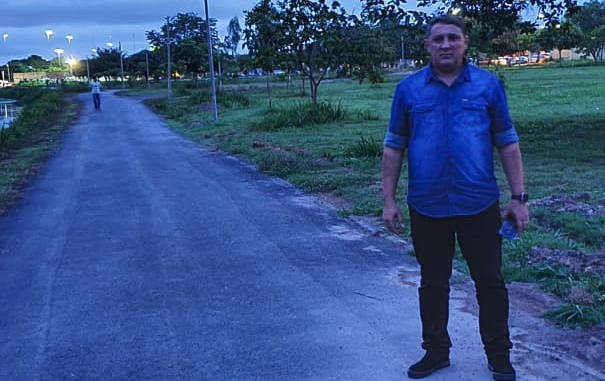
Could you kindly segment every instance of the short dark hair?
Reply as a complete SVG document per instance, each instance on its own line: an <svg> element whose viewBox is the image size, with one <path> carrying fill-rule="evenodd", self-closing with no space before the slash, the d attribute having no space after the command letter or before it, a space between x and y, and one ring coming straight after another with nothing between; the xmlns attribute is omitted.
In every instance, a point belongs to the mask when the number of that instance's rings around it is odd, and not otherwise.
<svg viewBox="0 0 605 381"><path fill-rule="evenodd" d="M442 14L444 15L439 15L431 19L428 23L426 27L426 36L427 38L430 34L433 26L437 24L442 24L453 25L459 28L465 36L467 33L466 26L463 20L459 17L447 14Z"/></svg>

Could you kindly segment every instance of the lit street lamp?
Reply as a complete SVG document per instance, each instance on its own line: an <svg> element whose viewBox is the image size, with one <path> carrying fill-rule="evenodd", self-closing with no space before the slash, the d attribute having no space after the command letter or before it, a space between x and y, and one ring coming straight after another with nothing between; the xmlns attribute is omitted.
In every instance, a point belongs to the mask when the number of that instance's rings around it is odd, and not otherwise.
<svg viewBox="0 0 605 381"><path fill-rule="evenodd" d="M68 65L70 69L70 76L73 76L73 65L75 65L77 61L77 60L72 57L67 58L65 61Z"/></svg>
<svg viewBox="0 0 605 381"><path fill-rule="evenodd" d="M65 37L68 42L68 44L71 44L72 38L73 40L73 35L69 34L68 33Z"/></svg>
<svg viewBox="0 0 605 381"><path fill-rule="evenodd" d="M57 48L52 51L57 54L59 62L59 66L63 67L62 66L61 58L61 54L65 53L64 52L64 50L60 48Z"/></svg>
<svg viewBox="0 0 605 381"><path fill-rule="evenodd" d="M10 70L9 62L6 63L7 69L7 78L9 82L11 81ZM6 41L8 37L9 36L7 32L4 32L2 35L3 43L6 43ZM5 80L4 76L4 72L2 69L2 80Z"/></svg>
<svg viewBox="0 0 605 381"><path fill-rule="evenodd" d="M48 41L52 36L53 34L54 33L52 29L46 29L45 32L45 34Z"/></svg>

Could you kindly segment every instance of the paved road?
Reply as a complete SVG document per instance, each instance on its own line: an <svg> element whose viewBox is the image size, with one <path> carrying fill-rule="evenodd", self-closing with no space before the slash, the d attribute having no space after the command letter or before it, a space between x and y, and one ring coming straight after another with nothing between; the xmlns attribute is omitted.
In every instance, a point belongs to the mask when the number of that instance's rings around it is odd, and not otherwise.
<svg viewBox="0 0 605 381"><path fill-rule="evenodd" d="M65 137L64 143L25 192L22 199L0 221L0 381L65 380L276 380L380 380L402 380L408 365L421 356L416 296L417 270L413 259L401 255L401 244L372 235L355 223L337 217L332 209L277 180L265 177L235 159L205 149L172 134L163 122L136 100L103 93L101 112L94 111L88 94L81 95L87 107ZM452 354L453 367L436 374L431 380L489 380L476 329L476 316L463 310L462 302L451 325L456 349ZM454 302L465 297L454 294Z"/></svg>

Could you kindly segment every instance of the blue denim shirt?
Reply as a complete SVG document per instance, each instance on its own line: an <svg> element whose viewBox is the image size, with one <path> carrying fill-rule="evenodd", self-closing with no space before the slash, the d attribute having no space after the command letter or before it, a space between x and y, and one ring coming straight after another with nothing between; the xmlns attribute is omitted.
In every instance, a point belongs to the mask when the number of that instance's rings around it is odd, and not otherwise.
<svg viewBox="0 0 605 381"><path fill-rule="evenodd" d="M499 191L494 172L493 155L494 147L501 147L519 141L510 117L505 92L497 77L485 70L466 64L464 70L450 87L433 75L430 65L423 68L401 81L397 86L393 97L390 123L383 145L397 149L408 149L408 204L422 214L431 217L463 216L476 214L484 210L499 199Z"/></svg>

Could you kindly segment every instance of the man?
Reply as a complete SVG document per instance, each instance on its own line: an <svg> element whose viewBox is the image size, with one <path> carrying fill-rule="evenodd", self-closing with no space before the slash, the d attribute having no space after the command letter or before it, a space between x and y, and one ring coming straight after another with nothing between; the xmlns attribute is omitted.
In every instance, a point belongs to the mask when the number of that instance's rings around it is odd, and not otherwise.
<svg viewBox="0 0 605 381"><path fill-rule="evenodd" d="M501 238L498 231L503 218L512 219L520 234L529 222L518 137L510 119L505 93L497 78L488 72L468 64L464 56L469 43L463 20L447 15L434 18L428 25L425 45L431 57L430 64L400 82L394 93L389 127L385 137L383 161L383 218L386 228L399 235L398 226L402 224L402 216L396 201L396 191L405 150L408 158L408 191L407 198L414 249L421 272L419 299L424 357L408 369L409 378L422 378L450 365L449 354L451 343L447 328L449 313L449 282L456 239L469 268L478 298L480 332L489 367L495 380L514 380L516 375L509 356L512 344L509 338L508 319L508 296L501 272ZM512 195L512 201L500 212L499 192L493 166L493 146L498 150Z"/></svg>
<svg viewBox="0 0 605 381"><path fill-rule="evenodd" d="M95 110L100 110L100 99L101 85L97 78L95 77L94 77L92 82L90 83L91 91L93 98L93 103Z"/></svg>

